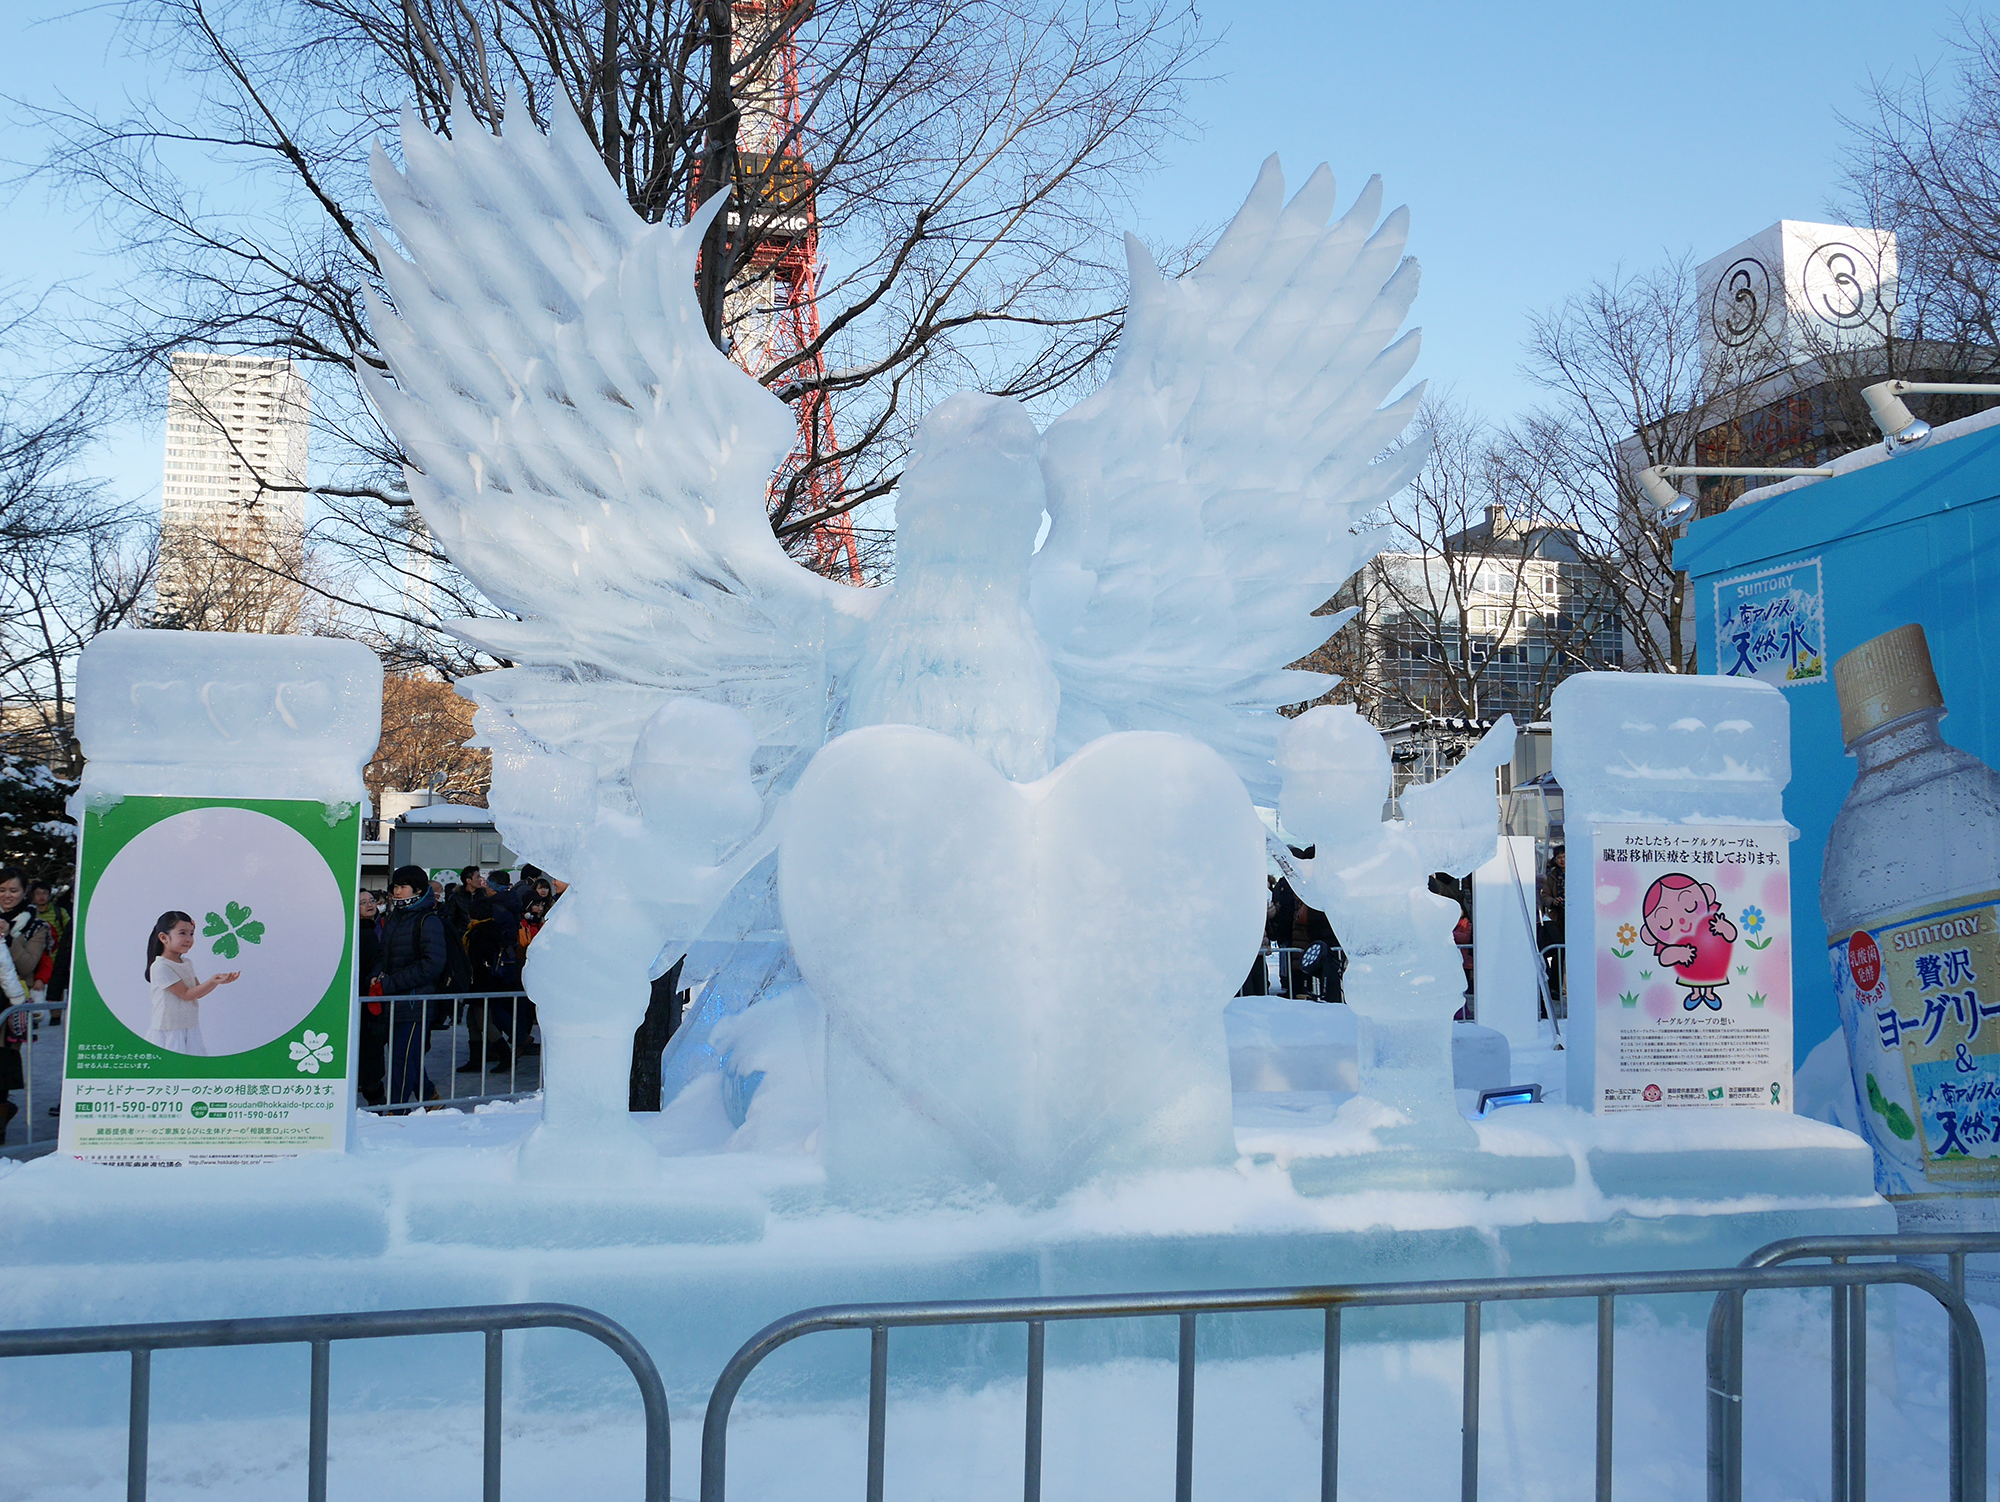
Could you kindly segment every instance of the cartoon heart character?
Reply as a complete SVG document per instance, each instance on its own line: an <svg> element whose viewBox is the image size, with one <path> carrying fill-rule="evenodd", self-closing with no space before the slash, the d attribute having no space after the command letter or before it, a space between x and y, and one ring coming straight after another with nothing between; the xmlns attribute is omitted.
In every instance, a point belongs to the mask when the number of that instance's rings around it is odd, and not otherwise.
<svg viewBox="0 0 2000 1502"><path fill-rule="evenodd" d="M1739 934L1736 927L1724 914L1714 888L1676 871L1659 877L1648 890L1643 900L1644 932L1660 964L1675 969L1678 984L1689 991L1682 1005L1691 1012L1704 1004L1718 1011L1723 1006L1717 988L1728 983L1733 945Z"/></svg>

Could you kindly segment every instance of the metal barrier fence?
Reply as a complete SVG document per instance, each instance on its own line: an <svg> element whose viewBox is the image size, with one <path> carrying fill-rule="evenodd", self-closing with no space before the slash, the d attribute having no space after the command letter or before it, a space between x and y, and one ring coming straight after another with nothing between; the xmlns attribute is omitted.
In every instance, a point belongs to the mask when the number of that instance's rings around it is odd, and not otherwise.
<svg viewBox="0 0 2000 1502"><path fill-rule="evenodd" d="M1986 1465L1986 1356L1982 1334L1963 1296L1965 1255L2000 1254L2000 1235L1795 1238L1766 1245L1735 1269L1132 1295L836 1306L798 1312L770 1324L735 1353L710 1392L702 1436L700 1502L725 1502L728 1423L743 1383L766 1356L801 1336L831 1330L870 1331L866 1497L881 1502L885 1474L889 1331L894 1328L1023 1323L1028 1333L1023 1484L1025 1502L1038 1502L1041 1488L1047 1322L1172 1316L1178 1323L1175 1498L1191 1502L1197 1319L1202 1314L1317 1309L1324 1315L1320 1465L1322 1502L1337 1499L1343 1314L1351 1309L1462 1304L1461 1498L1478 1498L1482 1312L1487 1303L1586 1298L1596 1301L1595 1499L1611 1500L1616 1299L1714 1292L1707 1332L1707 1495L1710 1502L1742 1502L1744 1295L1755 1290L1826 1287L1833 1293L1833 1496L1836 1502L1865 1502L1865 1289L1877 1285L1907 1285L1933 1297L1950 1320L1950 1500L1974 1502L1983 1497ZM591 1310L559 1303L489 1306L0 1332L0 1358L122 1352L131 1355L127 1502L146 1499L152 1353L157 1350L284 1344L310 1345L308 1502L326 1502L332 1341L465 1333L485 1336L483 1499L500 1502L503 1336L509 1329L568 1328L593 1337L627 1363L645 1407L645 1502L669 1502L670 1446L665 1388L649 1355L623 1327ZM1852 1262L1851 1257L1944 1256L1950 1281L1907 1262Z"/></svg>
<svg viewBox="0 0 2000 1502"><path fill-rule="evenodd" d="M541 1089L539 1045L531 1039L535 1018L532 1000L524 991L431 993L390 997L363 996L358 1050L361 1109L381 1113L405 1111L429 1105L470 1106L493 1101L519 1099ZM446 1031L452 1039L445 1068L445 1088L439 1091L427 1068L433 1034ZM470 1049L466 1068L457 1066L456 1028L466 1025ZM504 1062L494 1063L494 1038L499 1037L506 1054ZM461 1075L476 1080L471 1089L461 1090ZM379 1048L379 1073L374 1056Z"/></svg>
<svg viewBox="0 0 2000 1502"><path fill-rule="evenodd" d="M1321 977L1304 968L1304 949L1290 946L1269 946L1260 952L1265 964L1267 994L1297 998L1338 999L1340 972L1347 958L1343 949L1333 945L1332 954L1336 957L1335 980L1330 987ZM1538 954L1544 969L1544 1011L1552 1009L1558 1029L1568 1016L1566 944L1558 943L1541 947ZM1476 1017L1476 996L1467 999L1466 1017ZM1463 953L1472 953L1473 944L1457 945Z"/></svg>
<svg viewBox="0 0 2000 1502"><path fill-rule="evenodd" d="M1338 984L1330 987L1321 976L1306 968L1304 961L1305 949L1294 946L1271 946L1262 951L1265 969L1266 994L1298 999L1329 999L1338 992ZM1334 960L1333 973L1337 977L1345 965L1345 952L1337 946L1331 946L1331 955Z"/></svg>
<svg viewBox="0 0 2000 1502"><path fill-rule="evenodd" d="M69 1003L66 999L54 1002L28 1002L10 1005L0 1010L0 1039L15 1026L15 1018L26 1017L25 1032L20 1044L24 1097L21 1119L25 1122L24 1146L54 1140L58 1133L59 1123L36 1112L34 1056L40 1026L52 1025L52 1014L67 1011ZM44 1137L36 1138L35 1131L38 1120L50 1120ZM0 1142L5 1140L7 1124L0 1124ZM56 1104L60 1103L60 1084ZM37 1023L36 1013L43 1014Z"/></svg>
<svg viewBox="0 0 2000 1502"><path fill-rule="evenodd" d="M1550 976L1549 999L1557 1014L1555 1019L1558 1023L1566 1021L1568 1016L1567 971L1566 943L1557 943L1541 947L1539 953L1543 963Z"/></svg>
<svg viewBox="0 0 2000 1502"><path fill-rule="evenodd" d="M594 1338L617 1354L633 1373L646 1413L644 1502L669 1502L670 1447L668 1409L663 1383L648 1353L625 1328L592 1310L565 1304L532 1303L475 1307L194 1321L0 1332L0 1358L126 1352L131 1356L126 1502L145 1502L151 1399L151 1355L156 1350L308 1343L310 1352L307 1502L326 1502L331 1341L479 1332L485 1335L483 1466L483 1502L500 1502L502 1426L502 1337L508 1329L567 1328Z"/></svg>
<svg viewBox="0 0 2000 1502"><path fill-rule="evenodd" d="M772 1323L746 1343L727 1364L709 1397L702 1440L701 1502L725 1502L728 1422L734 1401L751 1372L773 1351L805 1335L833 1330L868 1330L871 1336L866 1502L882 1502L885 1463L889 1331L894 1328L1022 1322L1028 1331L1023 1493L1025 1502L1038 1502L1041 1483L1046 1324L1055 1321L1171 1316L1179 1321L1175 1502L1191 1500L1197 1318L1202 1314L1317 1309L1324 1313L1320 1478L1321 1502L1337 1497L1342 1315L1349 1309L1460 1304L1464 1307L1461 1468L1462 1502L1478 1498L1482 1308L1486 1303L1588 1298L1596 1300L1596 1499L1610 1502L1612 1481L1613 1362L1617 1298L1713 1292L1728 1314L1709 1331L1709 1370L1734 1374L1734 1384L1710 1401L1708 1477L1711 1502L1739 1502L1741 1469L1742 1299L1751 1290L1828 1287L1840 1292L1885 1283L1919 1288L1943 1306L1953 1327L1950 1502L1981 1502L1985 1464L1985 1354L1980 1330L1962 1294L1926 1270L1900 1263L1835 1263L1825 1266L1748 1266L1725 1270L1493 1279L1215 1292L832 1306L801 1311Z"/></svg>
<svg viewBox="0 0 2000 1502"><path fill-rule="evenodd" d="M1857 1284L1832 1290L1831 1502L1866 1502L1866 1289ZM1709 1502L1741 1502L1742 1342L1740 1298L1734 1305L1718 1298L1709 1320ZM1963 1299L1966 1256L2000 1254L2000 1234L1939 1234L1912 1234L1791 1238L1766 1245L1745 1260L1745 1267L1772 1267L1810 1258L1841 1264L1855 1257L1944 1257L1949 1288ZM1954 1327L1950 1348L1949 1378L1952 1394L1951 1495L1971 1493L1983 1495L1985 1423L1963 1424L1957 1395L1972 1365ZM1983 1352L1977 1352L1977 1380L1983 1385L1985 1372ZM1974 1455L1967 1446L1976 1437L1981 1449Z"/></svg>
<svg viewBox="0 0 2000 1502"><path fill-rule="evenodd" d="M1266 994L1321 1001L1340 1000L1347 959L1344 947L1328 946L1332 962L1325 976L1308 968L1303 961L1308 949L1292 946L1267 946L1259 952L1265 971ZM1475 998L1468 993L1463 1013L1467 1021L1475 1016ZM1475 947L1469 943L1455 945L1463 955L1470 957Z"/></svg>

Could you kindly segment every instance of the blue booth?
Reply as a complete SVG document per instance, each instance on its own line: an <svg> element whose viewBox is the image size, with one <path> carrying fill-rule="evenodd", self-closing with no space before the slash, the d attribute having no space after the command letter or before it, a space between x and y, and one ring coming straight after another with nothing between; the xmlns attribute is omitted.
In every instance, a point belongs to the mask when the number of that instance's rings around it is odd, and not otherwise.
<svg viewBox="0 0 2000 1502"><path fill-rule="evenodd" d="M1781 687L1791 704L1792 779L1785 795L1786 814L1801 832L1792 850L1795 951L1795 1065L1840 1029L1818 905L1818 877L1828 833L1856 775L1841 738L1831 665L1853 647L1907 622L1923 625L1948 711L1941 728L1947 742L2000 766L2000 685L1986 687L2000 664L2000 426L1985 426L1955 436L1943 428L1929 446L1757 500L1692 524L1674 556L1691 579L1699 672L1759 676Z"/></svg>

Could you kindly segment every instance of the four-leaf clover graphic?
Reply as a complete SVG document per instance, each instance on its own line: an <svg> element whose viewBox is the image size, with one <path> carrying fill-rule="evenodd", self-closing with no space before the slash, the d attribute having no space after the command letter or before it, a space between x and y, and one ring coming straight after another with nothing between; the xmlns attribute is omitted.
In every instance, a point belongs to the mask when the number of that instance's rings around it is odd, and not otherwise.
<svg viewBox="0 0 2000 1502"><path fill-rule="evenodd" d="M296 1062L299 1072L317 1074L322 1063L331 1064L333 1056L328 1034L305 1029L300 1040L292 1040L289 1045L290 1056Z"/></svg>
<svg viewBox="0 0 2000 1502"><path fill-rule="evenodd" d="M252 909L233 901L226 904L224 913L207 912L202 935L213 939L212 951L228 960L238 957L241 942L260 944L266 926L260 921L252 921Z"/></svg>

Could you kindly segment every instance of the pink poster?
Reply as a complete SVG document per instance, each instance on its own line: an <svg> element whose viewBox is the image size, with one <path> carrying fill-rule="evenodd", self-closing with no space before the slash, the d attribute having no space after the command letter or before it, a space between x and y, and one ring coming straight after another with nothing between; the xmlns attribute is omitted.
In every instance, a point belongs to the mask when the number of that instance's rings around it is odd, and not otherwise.
<svg viewBox="0 0 2000 1502"><path fill-rule="evenodd" d="M1594 897L1591 962L1596 966L1598 1111L1697 1106L1792 1108L1792 938L1788 855L1791 830L1785 825L1710 826L1601 824L1594 826L1591 850Z"/></svg>

